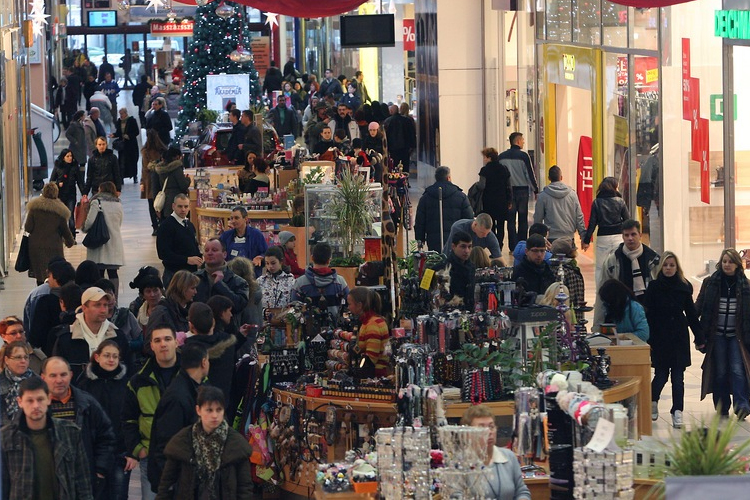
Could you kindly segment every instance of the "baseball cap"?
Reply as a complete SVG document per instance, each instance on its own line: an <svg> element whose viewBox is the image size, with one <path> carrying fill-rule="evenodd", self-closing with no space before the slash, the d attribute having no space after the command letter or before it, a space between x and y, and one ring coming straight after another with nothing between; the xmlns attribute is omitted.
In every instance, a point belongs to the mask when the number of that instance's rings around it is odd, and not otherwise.
<svg viewBox="0 0 750 500"><path fill-rule="evenodd" d="M569 238L558 238L552 243L551 247L551 251L553 255L561 255L569 256L573 253L574 249L573 241Z"/></svg>
<svg viewBox="0 0 750 500"><path fill-rule="evenodd" d="M102 289L98 287L90 287L84 291L81 297L81 304L85 304L90 301L98 301L107 296L107 293Z"/></svg>

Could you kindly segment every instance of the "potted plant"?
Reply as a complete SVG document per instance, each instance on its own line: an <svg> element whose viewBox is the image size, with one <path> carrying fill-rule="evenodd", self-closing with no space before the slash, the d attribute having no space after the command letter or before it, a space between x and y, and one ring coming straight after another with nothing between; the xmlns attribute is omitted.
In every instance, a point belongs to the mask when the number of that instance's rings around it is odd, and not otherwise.
<svg viewBox="0 0 750 500"><path fill-rule="evenodd" d="M338 186L338 195L334 198L330 208L331 212L338 221L338 228L337 235L341 238L343 250L343 258L351 264L362 261L362 257L357 248L363 246L364 238L371 230L373 222L372 209L369 202L370 192L370 184L366 178L353 174L346 168L339 179ZM351 281L344 275L351 287L355 285L356 267L349 272L352 277Z"/></svg>

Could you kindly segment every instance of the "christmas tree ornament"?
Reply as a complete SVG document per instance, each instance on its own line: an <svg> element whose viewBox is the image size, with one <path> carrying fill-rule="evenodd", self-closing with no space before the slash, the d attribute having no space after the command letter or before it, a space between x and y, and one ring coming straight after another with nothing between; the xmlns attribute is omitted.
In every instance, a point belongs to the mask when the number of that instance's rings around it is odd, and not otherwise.
<svg viewBox="0 0 750 500"><path fill-rule="evenodd" d="M246 50L242 45L238 45L237 49L231 52L229 56L230 59L235 62L240 62L240 63L249 61L253 59L252 53Z"/></svg>
<svg viewBox="0 0 750 500"><path fill-rule="evenodd" d="M223 19L226 19L230 17L234 14L234 8L222 2L215 10L215 14Z"/></svg>

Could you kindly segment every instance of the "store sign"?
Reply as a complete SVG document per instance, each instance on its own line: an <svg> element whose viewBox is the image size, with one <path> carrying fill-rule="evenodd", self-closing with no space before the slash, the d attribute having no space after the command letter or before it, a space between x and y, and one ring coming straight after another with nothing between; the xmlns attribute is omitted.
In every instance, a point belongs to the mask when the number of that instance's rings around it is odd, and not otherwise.
<svg viewBox="0 0 750 500"><path fill-rule="evenodd" d="M693 159L699 162L700 166L701 201L706 204L710 204L710 189L711 185L709 161L708 157L709 151L709 120L703 118L699 118L693 123L692 139Z"/></svg>
<svg viewBox="0 0 750 500"><path fill-rule="evenodd" d="M635 56L635 70L634 72L635 86L639 91L658 91L658 86L659 75L658 60L656 57L649 57ZM622 56L618 58L616 69L616 81L618 86L625 86L628 82L628 56Z"/></svg>
<svg viewBox="0 0 750 500"><path fill-rule="evenodd" d="M562 54L563 66L563 75L566 80L575 80L576 59L574 54Z"/></svg>
<svg viewBox="0 0 750 500"><path fill-rule="evenodd" d="M253 54L255 68L258 72L260 77L264 78L270 62L270 36L261 36L251 38L251 51Z"/></svg>
<svg viewBox="0 0 750 500"><path fill-rule="evenodd" d="M690 38L682 38L682 88L683 110L683 120L691 120L690 97L690 87L691 69Z"/></svg>
<svg viewBox="0 0 750 500"><path fill-rule="evenodd" d="M715 10L715 36L723 38L738 39L750 39L750 11L746 10Z"/></svg>
<svg viewBox="0 0 750 500"><path fill-rule="evenodd" d="M403 19L403 39L404 51L415 51L416 47L415 40L416 40L415 31L415 23L414 19Z"/></svg>
<svg viewBox="0 0 750 500"><path fill-rule="evenodd" d="M229 102L235 103L238 109L248 109L250 104L250 82L248 74L222 74L218 75L207 75L206 80L207 108L211 110L218 111L224 110Z"/></svg>
<svg viewBox="0 0 750 500"><path fill-rule="evenodd" d="M593 157L592 138L587 136L581 136L579 142L577 168L577 194L581 205L585 220L585 224L588 225L588 219L590 214L593 197L594 184L593 173Z"/></svg>
<svg viewBox="0 0 750 500"><path fill-rule="evenodd" d="M723 94L710 94L710 121L723 121L724 117L724 107ZM737 104L737 96L738 95L734 94L734 111L733 118L736 122L737 118L738 109Z"/></svg>
<svg viewBox="0 0 750 500"><path fill-rule="evenodd" d="M186 19L179 22L174 22L166 21L168 22L152 21L150 23L150 32L152 36L171 37L189 37L193 36L194 22L193 20Z"/></svg>

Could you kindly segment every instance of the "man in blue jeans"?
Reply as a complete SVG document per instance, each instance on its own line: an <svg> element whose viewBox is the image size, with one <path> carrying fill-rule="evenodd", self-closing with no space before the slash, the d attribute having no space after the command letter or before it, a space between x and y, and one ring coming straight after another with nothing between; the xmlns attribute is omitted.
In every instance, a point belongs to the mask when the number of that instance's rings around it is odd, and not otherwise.
<svg viewBox="0 0 750 500"><path fill-rule="evenodd" d="M510 148L499 155L498 161L507 167L511 175L511 180L513 199L512 207L509 211L507 225L509 241L509 249L514 249L519 241L527 240L528 221L529 189L533 190L534 194L538 194L538 186L529 155L521 149L525 146L525 140L522 133L514 132L509 135ZM518 217L518 222L516 227L516 217Z"/></svg>

